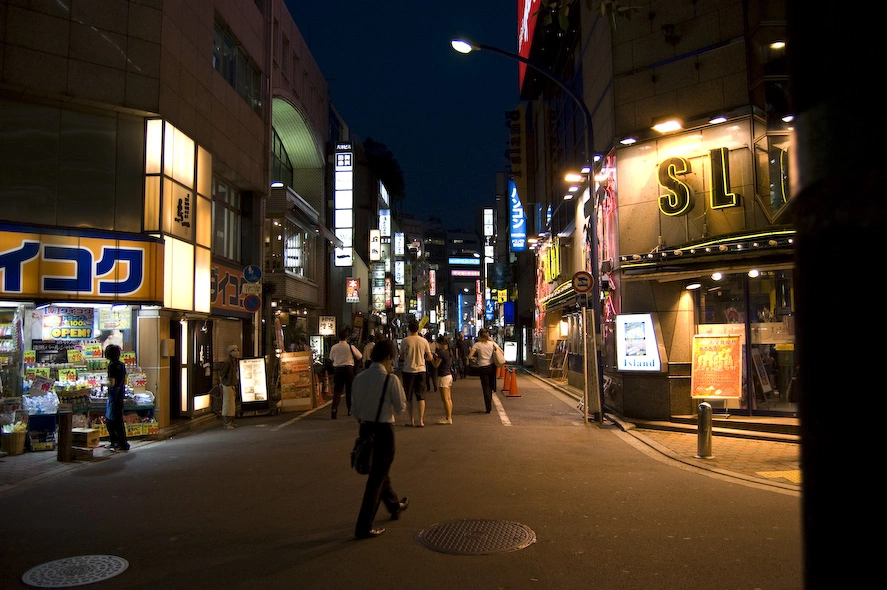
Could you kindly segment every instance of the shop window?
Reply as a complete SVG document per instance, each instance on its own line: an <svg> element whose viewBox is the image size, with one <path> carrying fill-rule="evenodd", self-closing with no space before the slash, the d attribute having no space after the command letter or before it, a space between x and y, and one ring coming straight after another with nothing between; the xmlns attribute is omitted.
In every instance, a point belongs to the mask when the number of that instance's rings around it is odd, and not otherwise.
<svg viewBox="0 0 887 590"><path fill-rule="evenodd" d="M213 254L217 256L239 262L241 257L241 226L242 222L241 205L241 193L237 189L218 177L213 177L213 205L212 224L213 240L212 244Z"/></svg>
<svg viewBox="0 0 887 590"><path fill-rule="evenodd" d="M743 344L743 397L740 405L753 411L796 412L801 393L798 385L795 347L792 270L758 271L752 270L747 273L730 274L717 278L705 277L698 291L697 322L697 334L727 334L740 336ZM748 395L748 375L752 376L753 396ZM750 345L746 346L746 338L750 338Z"/></svg>

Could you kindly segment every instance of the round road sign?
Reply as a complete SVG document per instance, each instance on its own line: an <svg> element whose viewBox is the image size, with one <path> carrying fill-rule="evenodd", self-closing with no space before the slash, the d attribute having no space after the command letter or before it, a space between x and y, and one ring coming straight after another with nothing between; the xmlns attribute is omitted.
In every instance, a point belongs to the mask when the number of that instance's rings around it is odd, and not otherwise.
<svg viewBox="0 0 887 590"><path fill-rule="evenodd" d="M254 295L250 295L244 298L243 305L246 310L251 312L255 312L259 310L261 306L261 300L259 296Z"/></svg>
<svg viewBox="0 0 887 590"><path fill-rule="evenodd" d="M572 284L573 289L578 293L587 293L592 290L594 280L591 274L586 271L578 271L573 275Z"/></svg>

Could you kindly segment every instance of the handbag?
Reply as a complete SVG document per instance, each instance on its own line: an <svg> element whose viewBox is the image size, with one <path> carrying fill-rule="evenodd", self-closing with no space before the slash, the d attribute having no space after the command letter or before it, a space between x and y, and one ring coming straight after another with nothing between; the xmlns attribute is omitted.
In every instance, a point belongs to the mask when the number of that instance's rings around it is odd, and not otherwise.
<svg viewBox="0 0 887 590"><path fill-rule="evenodd" d="M494 343L494 349L492 357L494 363L496 367L503 367L506 363L503 350L499 346Z"/></svg>
<svg viewBox="0 0 887 590"><path fill-rule="evenodd" d="M359 474L365 475L369 474L372 464L374 445L375 439L372 433L365 436L358 436L355 441L354 446L351 452L351 467ZM390 374L388 374L383 385L382 391L375 421L378 422L384 401Z"/></svg>

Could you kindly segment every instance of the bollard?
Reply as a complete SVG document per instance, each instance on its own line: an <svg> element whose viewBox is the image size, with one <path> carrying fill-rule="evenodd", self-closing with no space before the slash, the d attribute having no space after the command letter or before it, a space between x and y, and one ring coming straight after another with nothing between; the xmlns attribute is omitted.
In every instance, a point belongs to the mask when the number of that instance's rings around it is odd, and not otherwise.
<svg viewBox="0 0 887 590"><path fill-rule="evenodd" d="M713 458L712 453L712 408L710 404L706 402L701 402L698 407L697 430L697 454L694 458L708 459Z"/></svg>
<svg viewBox="0 0 887 590"><path fill-rule="evenodd" d="M72 427L73 423L73 414L69 411L58 413L57 456L57 460L61 462L70 462L74 460Z"/></svg>

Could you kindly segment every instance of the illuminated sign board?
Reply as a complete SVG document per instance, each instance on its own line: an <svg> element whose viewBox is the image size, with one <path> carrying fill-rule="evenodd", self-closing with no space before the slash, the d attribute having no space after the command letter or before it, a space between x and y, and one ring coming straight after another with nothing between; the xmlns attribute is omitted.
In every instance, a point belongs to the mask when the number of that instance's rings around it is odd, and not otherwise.
<svg viewBox="0 0 887 590"><path fill-rule="evenodd" d="M451 277L480 277L480 270L469 270L451 269Z"/></svg>
<svg viewBox="0 0 887 590"><path fill-rule="evenodd" d="M391 218L390 209L381 209L379 216L379 229L382 237L391 237Z"/></svg>
<svg viewBox="0 0 887 590"><path fill-rule="evenodd" d="M510 178L508 185L510 200L510 228L511 250L514 252L522 252L526 250L527 243L526 228L526 217L514 180Z"/></svg>
<svg viewBox="0 0 887 590"><path fill-rule="evenodd" d="M68 301L127 301L145 303L159 303L163 302L164 252L163 240L145 237L95 231L81 232L66 230L63 234L44 229L30 228L25 232L21 226L8 226L0 224L0 297L20 299L62 299ZM188 280L193 284L194 276L193 271Z"/></svg>
<svg viewBox="0 0 887 590"><path fill-rule="evenodd" d="M517 52L522 58L529 59L537 19L540 8L539 4L541 0L523 0L518 2L518 27ZM525 62L520 62L518 79L519 85L519 90L523 86L526 70Z"/></svg>
<svg viewBox="0 0 887 590"><path fill-rule="evenodd" d="M360 279L350 277L346 279L346 295L345 297L346 303L360 303Z"/></svg>
<svg viewBox="0 0 887 590"><path fill-rule="evenodd" d="M447 262L451 265L461 265L480 266L480 258L449 258Z"/></svg>
<svg viewBox="0 0 887 590"><path fill-rule="evenodd" d="M394 236L394 256L404 256L405 250L405 238L403 232L396 232Z"/></svg>
<svg viewBox="0 0 887 590"><path fill-rule="evenodd" d="M369 255L370 261L381 261L381 232L377 228L369 231Z"/></svg>
<svg viewBox="0 0 887 590"><path fill-rule="evenodd" d="M334 177L334 226L336 237L343 243L335 248L335 266L340 267L351 266L353 262L353 155L350 144L342 143L337 145L335 156Z"/></svg>
<svg viewBox="0 0 887 590"><path fill-rule="evenodd" d="M621 371L662 372L662 366L659 343L654 324L652 314L644 313L642 314L620 314L616 316L616 337L617 369Z"/></svg>

